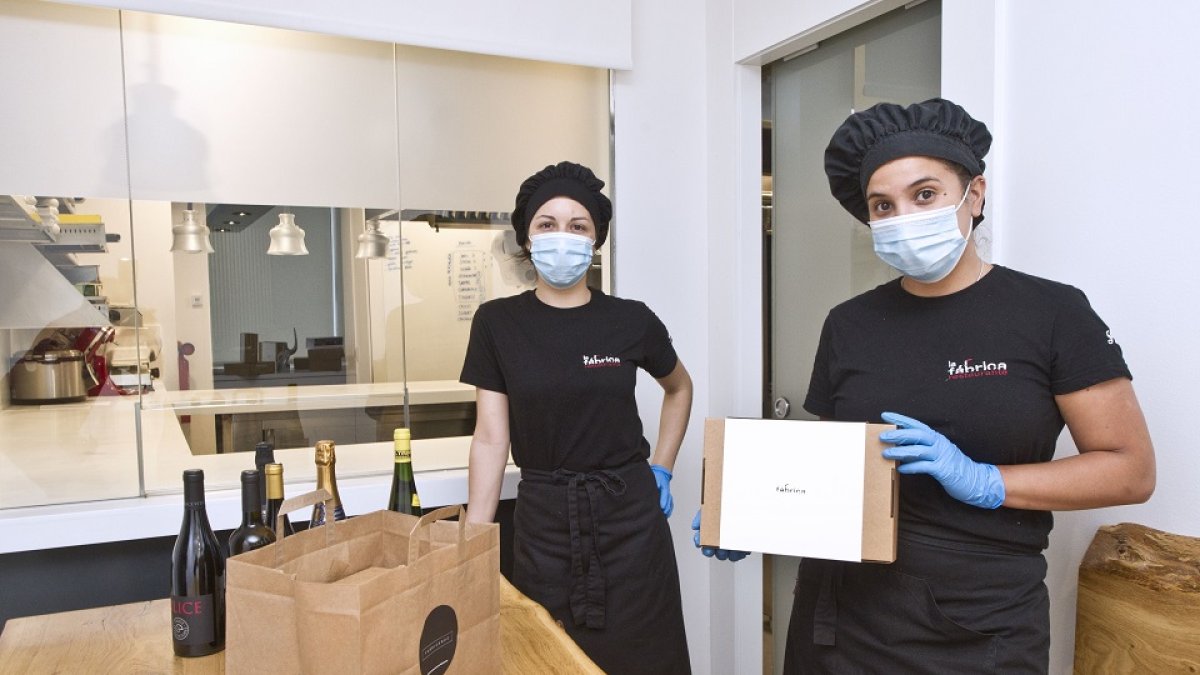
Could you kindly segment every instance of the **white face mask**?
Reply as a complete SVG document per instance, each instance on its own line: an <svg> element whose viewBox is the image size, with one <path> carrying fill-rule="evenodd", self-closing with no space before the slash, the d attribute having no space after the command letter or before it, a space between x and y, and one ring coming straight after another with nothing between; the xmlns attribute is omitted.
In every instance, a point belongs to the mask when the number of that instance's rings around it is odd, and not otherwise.
<svg viewBox="0 0 1200 675"><path fill-rule="evenodd" d="M547 284L556 289L564 289L572 287L582 279L592 263L595 242L590 237L562 232L551 232L530 237L530 252L532 261L538 273Z"/></svg>
<svg viewBox="0 0 1200 675"><path fill-rule="evenodd" d="M969 185L958 205L903 215L871 222L870 227L876 253L883 261L903 274L923 283L932 283L942 280L954 269L966 248L967 242L960 231L957 214L969 194Z"/></svg>

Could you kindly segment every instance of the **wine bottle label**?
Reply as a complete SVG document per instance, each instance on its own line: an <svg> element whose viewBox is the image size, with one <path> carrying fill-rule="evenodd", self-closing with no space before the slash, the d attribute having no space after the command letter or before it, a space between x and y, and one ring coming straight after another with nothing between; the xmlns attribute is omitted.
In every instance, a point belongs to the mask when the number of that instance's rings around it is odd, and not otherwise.
<svg viewBox="0 0 1200 675"><path fill-rule="evenodd" d="M414 509L420 509L421 507L419 498L418 494L414 492L412 495L411 504Z"/></svg>
<svg viewBox="0 0 1200 675"><path fill-rule="evenodd" d="M217 619L214 611L213 594L196 596L171 596L172 620L172 631L175 644L204 645L214 642L215 637L215 627Z"/></svg>
<svg viewBox="0 0 1200 675"><path fill-rule="evenodd" d="M396 447L394 450L394 459L395 463L411 463L411 447Z"/></svg>

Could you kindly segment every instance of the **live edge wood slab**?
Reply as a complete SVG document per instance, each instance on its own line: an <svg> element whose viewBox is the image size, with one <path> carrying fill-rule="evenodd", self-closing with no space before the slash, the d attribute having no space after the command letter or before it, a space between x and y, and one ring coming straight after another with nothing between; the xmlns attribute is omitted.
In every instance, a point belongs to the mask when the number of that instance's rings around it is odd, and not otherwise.
<svg viewBox="0 0 1200 675"><path fill-rule="evenodd" d="M1200 539L1171 534L1140 525L1124 523L1099 528L1080 565L1079 571L1074 671L1080 675L1099 673L1200 673Z"/></svg>

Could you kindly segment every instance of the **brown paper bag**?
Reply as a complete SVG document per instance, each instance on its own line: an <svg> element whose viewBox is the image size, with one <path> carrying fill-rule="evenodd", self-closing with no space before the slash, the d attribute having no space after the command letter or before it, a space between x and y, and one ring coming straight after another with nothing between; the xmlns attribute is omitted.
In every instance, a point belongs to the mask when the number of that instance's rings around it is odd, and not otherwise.
<svg viewBox="0 0 1200 675"><path fill-rule="evenodd" d="M228 673L382 673L427 674L492 672L501 664L499 621L499 536L497 524L465 524L465 515L458 506L440 509L420 518L383 510L298 533L266 547L230 558L227 563L225 666ZM286 500L280 511L285 514L329 498L323 490ZM443 520L458 514L458 523Z"/></svg>

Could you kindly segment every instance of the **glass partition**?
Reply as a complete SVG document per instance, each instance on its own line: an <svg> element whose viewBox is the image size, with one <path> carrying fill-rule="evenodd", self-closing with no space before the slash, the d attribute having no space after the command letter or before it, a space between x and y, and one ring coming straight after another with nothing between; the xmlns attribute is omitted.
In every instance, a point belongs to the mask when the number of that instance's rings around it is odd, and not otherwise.
<svg viewBox="0 0 1200 675"><path fill-rule="evenodd" d="M204 467L209 489L234 488L259 441L270 440L290 482L312 481L312 447L318 439L335 439L341 477L391 474L391 430L411 426L417 470L464 467L474 420L474 390L457 382L471 319L480 302L532 288L533 270L519 259L508 215L520 180L548 164L567 159L586 163L607 180L610 129L607 71L445 51L212 21L20 0L0 6L0 72L23 92L0 123L6 157L21 157L0 169L0 350L5 356L0 395L0 509L178 491L182 468ZM591 284L608 289L606 248L599 253ZM73 394L52 399L42 390L68 382ZM47 353L72 349L81 355L48 360ZM57 54L55 59L26 59L32 51Z"/></svg>

